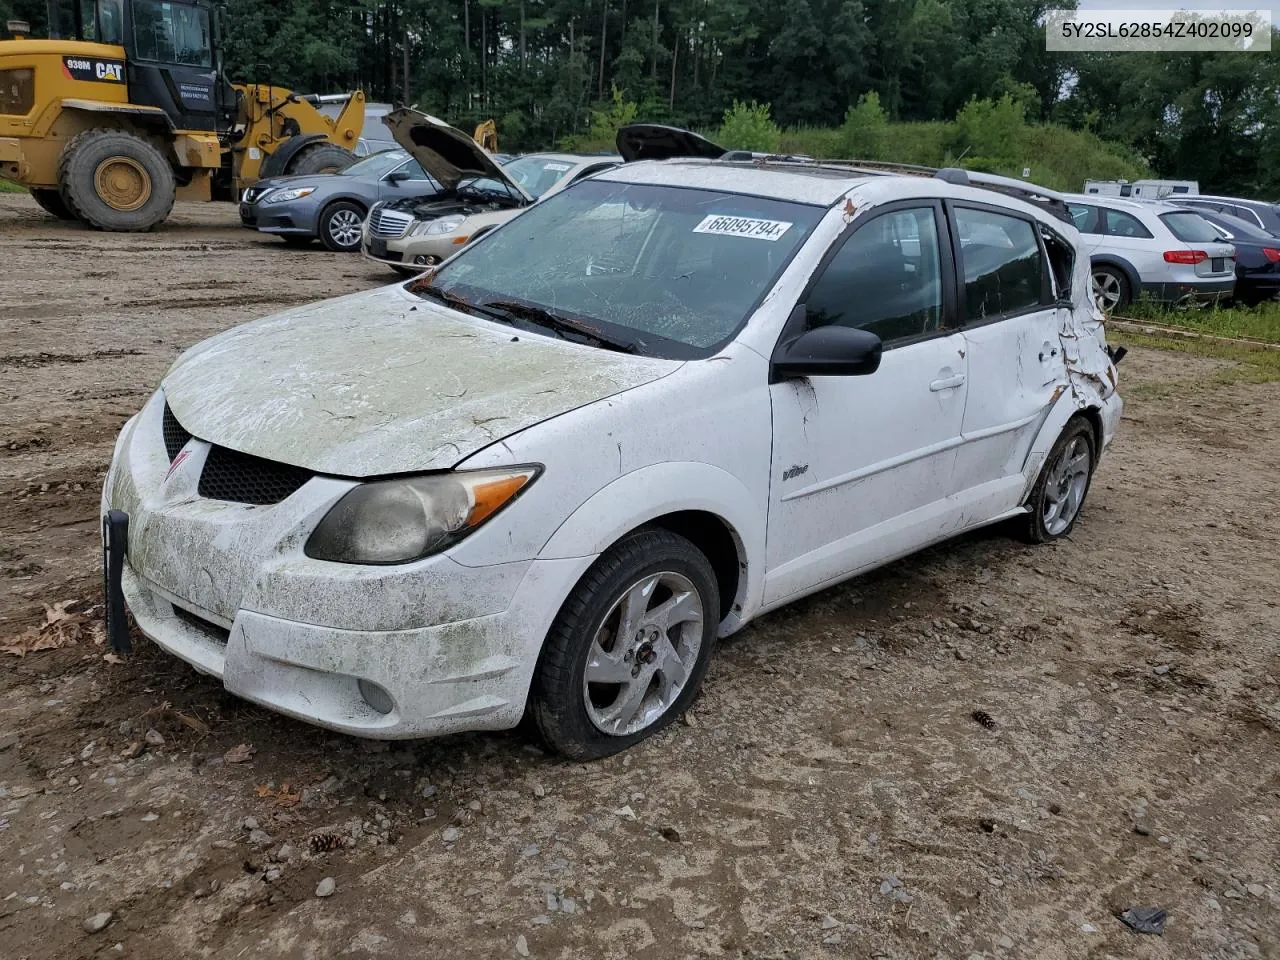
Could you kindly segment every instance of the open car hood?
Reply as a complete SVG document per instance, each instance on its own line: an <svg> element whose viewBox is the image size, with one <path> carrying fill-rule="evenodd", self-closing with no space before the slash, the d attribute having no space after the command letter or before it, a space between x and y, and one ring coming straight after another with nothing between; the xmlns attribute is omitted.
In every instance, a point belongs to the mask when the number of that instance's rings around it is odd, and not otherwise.
<svg viewBox="0 0 1280 960"><path fill-rule="evenodd" d="M657 124L632 124L619 128L616 138L618 153L628 162L639 160L659 160L683 157L716 159L727 153L724 148L693 132L679 128Z"/></svg>
<svg viewBox="0 0 1280 960"><path fill-rule="evenodd" d="M531 204L534 199L504 173L500 164L469 135L437 118L410 108L397 108L382 118L397 143L414 157L427 173L448 190L453 190L465 177L482 176L507 184L518 195Z"/></svg>

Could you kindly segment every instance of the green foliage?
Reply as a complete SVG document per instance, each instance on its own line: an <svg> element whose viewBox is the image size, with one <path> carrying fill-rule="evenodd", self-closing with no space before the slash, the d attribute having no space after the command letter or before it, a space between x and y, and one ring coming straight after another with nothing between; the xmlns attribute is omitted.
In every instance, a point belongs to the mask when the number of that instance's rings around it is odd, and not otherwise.
<svg viewBox="0 0 1280 960"><path fill-rule="evenodd" d="M884 155L888 145L889 119L880 102L879 95L873 91L860 97L856 105L850 107L846 112L841 130L841 146L848 158L877 159L890 159Z"/></svg>
<svg viewBox="0 0 1280 960"><path fill-rule="evenodd" d="M1025 155L1025 135L1028 129L1025 119L1025 106L1006 93L998 101L973 99L956 115L953 147L961 157L967 152L991 158L996 162L1013 161Z"/></svg>
<svg viewBox="0 0 1280 960"><path fill-rule="evenodd" d="M26 193L28 189L10 181L0 178L0 193Z"/></svg>
<svg viewBox="0 0 1280 960"><path fill-rule="evenodd" d="M777 152L781 141L781 131L770 115L771 108L768 103L762 104L753 101L746 103L735 100L732 106L725 111L720 129L716 138L721 145L728 148L766 152Z"/></svg>

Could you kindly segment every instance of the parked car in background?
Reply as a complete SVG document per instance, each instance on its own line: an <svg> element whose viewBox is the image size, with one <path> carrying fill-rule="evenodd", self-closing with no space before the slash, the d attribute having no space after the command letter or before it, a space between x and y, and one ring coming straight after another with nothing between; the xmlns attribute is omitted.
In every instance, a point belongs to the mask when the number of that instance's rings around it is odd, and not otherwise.
<svg viewBox="0 0 1280 960"><path fill-rule="evenodd" d="M1253 224L1275 237L1280 237L1280 204L1239 198L1203 195L1195 197L1169 198L1169 202L1199 212L1226 214Z"/></svg>
<svg viewBox="0 0 1280 960"><path fill-rule="evenodd" d="M1093 292L1099 307L1108 313L1144 296L1161 303L1214 300L1231 294L1235 281L1234 249L1209 222L1190 210L1158 201L1142 201L1096 195L1067 195L1067 204L1091 263Z"/></svg>
<svg viewBox="0 0 1280 960"><path fill-rule="evenodd" d="M1143 199L1155 199L1179 195L1195 195L1199 193L1198 181L1176 180L1140 179L1135 181L1119 180L1109 181L1085 180L1084 194Z"/></svg>
<svg viewBox="0 0 1280 960"><path fill-rule="evenodd" d="M1076 529L1095 468L1115 435L1123 407L1076 229L1039 207L946 170L947 177L903 176L813 164L678 160L630 162L543 198L423 278L305 306L224 332L184 353L118 439L102 494L112 643L127 641L122 595L142 632L243 698L332 730L383 740L530 725L553 750L582 761L614 754L671 725L694 701L718 642L763 613L976 527L1008 520L1028 542L1058 541ZM452 191L445 168L422 161Z"/></svg>
<svg viewBox="0 0 1280 960"><path fill-rule="evenodd" d="M1219 230L1226 239L1233 244L1236 254L1236 283L1233 294L1235 300L1248 305L1253 305L1276 297L1280 292L1280 240L1255 224L1230 215L1201 210L1197 213Z"/></svg>
<svg viewBox="0 0 1280 960"><path fill-rule="evenodd" d="M407 152L397 148L372 155L335 174L311 175L275 178L260 181L244 191L240 205L241 222L246 227L277 236L290 245L305 246L318 238L330 251L353 252L360 248L361 226L372 206L382 200L429 197L439 191L439 186Z"/></svg>
<svg viewBox="0 0 1280 960"><path fill-rule="evenodd" d="M570 184L622 163L622 157L607 155L583 156L556 153L526 154L501 165L465 133L419 111L403 108L385 119L397 141L445 187L439 194L428 198L391 198L377 204L371 211L363 230L362 251L367 258L386 264L401 273L413 273L439 263L471 241L507 221L540 198L554 194Z"/></svg>

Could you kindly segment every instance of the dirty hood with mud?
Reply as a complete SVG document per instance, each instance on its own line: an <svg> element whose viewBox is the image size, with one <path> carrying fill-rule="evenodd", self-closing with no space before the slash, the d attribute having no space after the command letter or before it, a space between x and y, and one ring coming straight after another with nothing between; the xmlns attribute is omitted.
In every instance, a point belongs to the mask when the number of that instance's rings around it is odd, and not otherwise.
<svg viewBox="0 0 1280 960"><path fill-rule="evenodd" d="M198 438L242 452L328 474L355 478L449 468L487 445L551 417L657 379L678 368L681 362L630 356L526 332L458 314L412 296L396 285L298 308L227 331L192 348L180 357L161 383L165 397L179 423Z"/></svg>

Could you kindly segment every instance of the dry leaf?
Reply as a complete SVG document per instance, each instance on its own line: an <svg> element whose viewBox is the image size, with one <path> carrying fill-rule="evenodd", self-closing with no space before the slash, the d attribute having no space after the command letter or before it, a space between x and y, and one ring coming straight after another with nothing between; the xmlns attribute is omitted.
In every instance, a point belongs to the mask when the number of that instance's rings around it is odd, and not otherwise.
<svg viewBox="0 0 1280 960"><path fill-rule="evenodd" d="M121 657L113 653L107 653L102 656L105 662L115 665L123 664L126 661Z"/></svg>
<svg viewBox="0 0 1280 960"><path fill-rule="evenodd" d="M273 797L277 794L270 785L266 784L260 784L255 789L256 795L261 798L269 797Z"/></svg>
<svg viewBox="0 0 1280 960"><path fill-rule="evenodd" d="M280 806L295 806L301 801L301 791L290 792L288 783L284 783L275 795L275 803Z"/></svg>
<svg viewBox="0 0 1280 960"><path fill-rule="evenodd" d="M256 751L256 748L248 744L240 744L228 750L223 756L223 760L228 763L240 763L248 761Z"/></svg>
<svg viewBox="0 0 1280 960"><path fill-rule="evenodd" d="M73 611L69 609L81 601L73 600L61 601L52 605L44 604L44 621L40 626L31 628L16 636L0 642L0 652L20 657L33 652L56 649L77 644L84 640L89 640L96 644L101 644L105 636L102 623L95 613L96 608L88 608L83 611Z"/></svg>
<svg viewBox="0 0 1280 960"><path fill-rule="evenodd" d="M180 722L201 735L207 735L210 731L209 727L201 720L195 716L188 716L178 711L177 717Z"/></svg>

